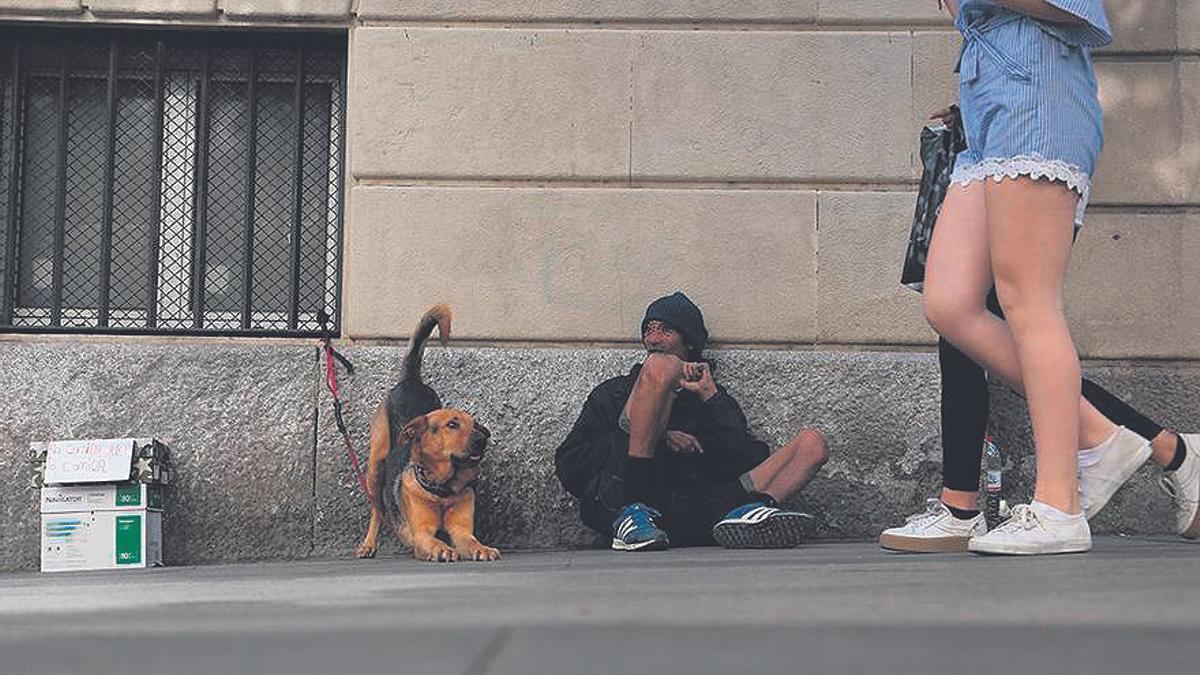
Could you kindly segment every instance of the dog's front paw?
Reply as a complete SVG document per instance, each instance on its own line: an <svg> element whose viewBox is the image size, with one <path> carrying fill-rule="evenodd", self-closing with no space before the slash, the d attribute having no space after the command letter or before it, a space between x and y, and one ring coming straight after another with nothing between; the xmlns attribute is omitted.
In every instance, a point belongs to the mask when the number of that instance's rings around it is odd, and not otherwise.
<svg viewBox="0 0 1200 675"><path fill-rule="evenodd" d="M479 561L492 561L499 560L501 556L501 552L497 548L481 545L478 551L476 551L473 559Z"/></svg>
<svg viewBox="0 0 1200 675"><path fill-rule="evenodd" d="M501 552L497 549L477 542L462 552L463 559L478 561L494 561L501 558Z"/></svg>
<svg viewBox="0 0 1200 675"><path fill-rule="evenodd" d="M420 560L432 562L454 562L459 560L460 556L455 550L443 544L436 546L431 546L426 548L414 549L414 557Z"/></svg>
<svg viewBox="0 0 1200 675"><path fill-rule="evenodd" d="M363 542L356 549L355 554L358 559L374 558L377 550L377 545Z"/></svg>

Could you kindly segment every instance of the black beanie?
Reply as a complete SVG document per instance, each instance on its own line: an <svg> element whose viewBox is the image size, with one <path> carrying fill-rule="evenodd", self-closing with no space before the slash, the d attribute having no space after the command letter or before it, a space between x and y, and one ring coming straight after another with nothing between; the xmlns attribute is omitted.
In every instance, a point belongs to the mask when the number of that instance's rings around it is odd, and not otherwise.
<svg viewBox="0 0 1200 675"><path fill-rule="evenodd" d="M653 320L663 321L679 331L694 349L694 357L699 357L706 346L708 335L700 309L680 290L672 294L655 300L648 306L641 324L641 333L644 337L647 324Z"/></svg>

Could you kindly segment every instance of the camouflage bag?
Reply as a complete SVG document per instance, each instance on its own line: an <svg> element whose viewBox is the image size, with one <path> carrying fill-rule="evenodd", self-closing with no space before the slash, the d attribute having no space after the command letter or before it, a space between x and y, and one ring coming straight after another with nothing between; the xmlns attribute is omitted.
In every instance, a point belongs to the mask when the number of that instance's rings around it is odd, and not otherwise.
<svg viewBox="0 0 1200 675"><path fill-rule="evenodd" d="M950 116L942 123L925 127L921 133L921 154L923 169L909 241L901 276L901 283L919 293L923 290L926 261L938 214L950 185L950 179L957 155L966 148L966 139L958 106L950 106Z"/></svg>
<svg viewBox="0 0 1200 675"><path fill-rule="evenodd" d="M133 441L134 445L132 454L129 481L142 483L171 484L171 461L168 447L156 439L150 438L138 438ZM32 471L30 482L31 487L40 488L44 483L46 455L49 442L30 442L27 458L31 465Z"/></svg>

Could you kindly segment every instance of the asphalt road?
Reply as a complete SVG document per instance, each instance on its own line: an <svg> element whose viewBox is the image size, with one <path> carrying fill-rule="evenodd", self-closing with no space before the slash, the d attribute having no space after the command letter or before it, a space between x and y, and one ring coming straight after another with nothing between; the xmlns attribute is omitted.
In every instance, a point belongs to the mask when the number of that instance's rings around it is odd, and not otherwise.
<svg viewBox="0 0 1200 675"><path fill-rule="evenodd" d="M440 673L910 673L1180 673L1200 670L1200 547L1168 539L1099 538L1091 554L1031 559L889 554L868 543L815 544L789 551L674 550L660 553L621 554L605 551L513 553L496 563L425 564L406 559L229 565L118 572L0 575L0 675L73 674L175 674Z"/></svg>

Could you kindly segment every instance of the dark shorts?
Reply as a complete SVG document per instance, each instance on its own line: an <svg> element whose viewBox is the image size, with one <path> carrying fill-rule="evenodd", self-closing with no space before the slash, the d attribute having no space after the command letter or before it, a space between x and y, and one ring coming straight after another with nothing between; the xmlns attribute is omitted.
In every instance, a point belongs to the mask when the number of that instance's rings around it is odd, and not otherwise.
<svg viewBox="0 0 1200 675"><path fill-rule="evenodd" d="M685 478L669 479L664 482L658 503L650 504L665 516L659 526L668 534L672 547L717 545L711 534L712 528L731 510L753 500L738 477L722 481L705 481ZM612 524L620 512L629 502L625 493L623 473L624 460L623 456L614 456L601 473L595 478L581 501L581 517L585 525L606 536L612 536Z"/></svg>

